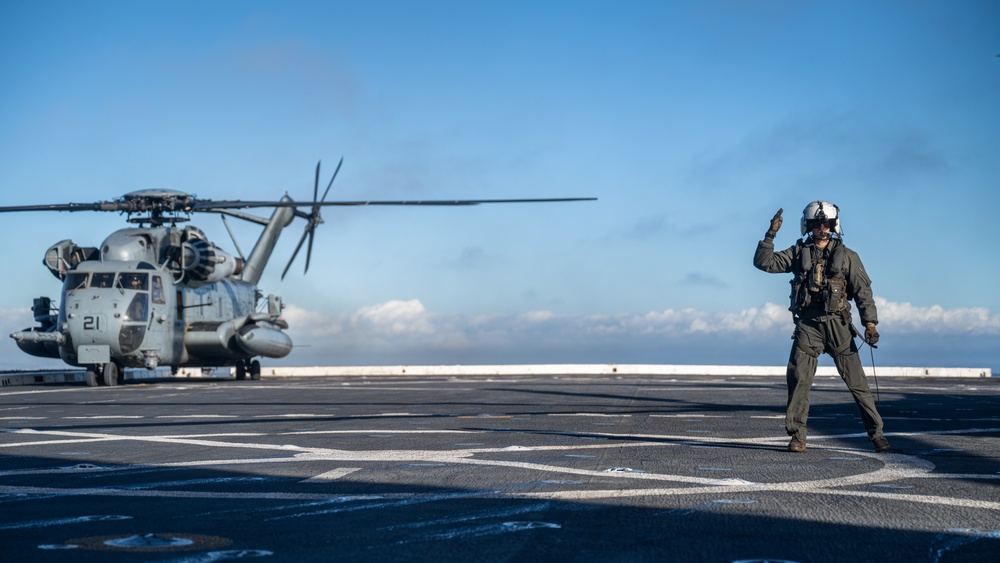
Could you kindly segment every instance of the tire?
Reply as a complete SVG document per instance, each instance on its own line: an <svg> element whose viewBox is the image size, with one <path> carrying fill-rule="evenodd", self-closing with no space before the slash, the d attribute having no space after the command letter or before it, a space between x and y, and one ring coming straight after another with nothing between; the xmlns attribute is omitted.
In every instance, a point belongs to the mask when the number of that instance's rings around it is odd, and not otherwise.
<svg viewBox="0 0 1000 563"><path fill-rule="evenodd" d="M102 378L104 386L115 386L119 384L120 371L117 365L113 362L109 362L103 365L103 373Z"/></svg>
<svg viewBox="0 0 1000 563"><path fill-rule="evenodd" d="M250 364L250 369L249 369L251 381L252 380L256 381L261 379L261 367L259 361L253 360Z"/></svg>
<svg viewBox="0 0 1000 563"><path fill-rule="evenodd" d="M235 376L236 380L245 380L247 373L246 362L241 361L236 364Z"/></svg>
<svg viewBox="0 0 1000 563"><path fill-rule="evenodd" d="M86 369L85 374L85 382L87 386L91 387L95 387L99 385L99 375L97 370L97 366L91 366Z"/></svg>

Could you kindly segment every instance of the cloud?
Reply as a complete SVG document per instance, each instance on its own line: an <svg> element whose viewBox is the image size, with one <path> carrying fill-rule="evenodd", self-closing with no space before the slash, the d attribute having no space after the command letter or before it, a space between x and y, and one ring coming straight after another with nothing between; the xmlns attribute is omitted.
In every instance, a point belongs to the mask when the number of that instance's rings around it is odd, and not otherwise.
<svg viewBox="0 0 1000 563"><path fill-rule="evenodd" d="M715 277L704 274L700 272L690 272L680 280L681 284L685 285L701 287L717 288L724 289L729 287L727 283Z"/></svg>
<svg viewBox="0 0 1000 563"><path fill-rule="evenodd" d="M539 310L511 314L473 315L429 311L419 300L394 300L361 308L351 314L332 314L289 305L284 312L296 350L282 360L264 360L271 365L363 365L585 363L625 363L783 365L791 344L792 318L785 307L770 303L735 311L707 311L693 308L671 309L635 314L569 315ZM920 306L878 298L881 340L878 353L879 365L989 367L1000 371L1000 315L983 308L946 308L938 305ZM21 353L11 339L6 339L5 365L9 370L44 366L64 368L59 360L41 360ZM32 324L30 309L0 309L0 328L5 335ZM830 365L826 355L820 361Z"/></svg>
<svg viewBox="0 0 1000 563"><path fill-rule="evenodd" d="M434 327L423 305L417 300L400 301L396 300L361 309L350 317L349 329L362 330L378 335L430 335L436 332Z"/></svg>
<svg viewBox="0 0 1000 563"><path fill-rule="evenodd" d="M879 310L880 324L889 325L899 332L910 334L916 333L979 334L1000 335L1000 314L993 314L987 308L976 307L947 309L938 305L923 307L915 306L910 303L889 302L883 298L876 298L876 304Z"/></svg>
<svg viewBox="0 0 1000 563"><path fill-rule="evenodd" d="M737 311L706 311L692 308L660 310L640 314L566 315L543 310L507 315L471 315L429 312L418 300L392 301L361 309L352 315L327 317L295 308L287 309L293 339L315 349L289 359L294 363L372 364L463 363L587 363L784 364L793 327L791 315L785 307L770 303ZM885 359L897 365L911 365L916 357L925 365L966 365L970 362L997 363L995 351L1000 340L1000 316L982 308L921 307L877 298ZM955 340L955 344L940 346L942 334ZM322 349L327 356L314 353Z"/></svg>

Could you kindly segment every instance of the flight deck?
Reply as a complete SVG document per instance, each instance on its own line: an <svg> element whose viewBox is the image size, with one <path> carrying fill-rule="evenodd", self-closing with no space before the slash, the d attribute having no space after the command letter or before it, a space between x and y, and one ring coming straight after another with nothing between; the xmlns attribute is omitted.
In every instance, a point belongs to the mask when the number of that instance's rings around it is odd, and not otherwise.
<svg viewBox="0 0 1000 563"><path fill-rule="evenodd" d="M782 376L567 375L268 377L255 381L197 378L94 388L76 384L10 386L0 389L0 533L3 560L208 562L240 558L269 561L911 561L994 561L1000 549L1000 378L884 377L879 379L879 407L892 450L876 455L867 439L849 392L838 377L818 376L813 389L807 451L787 453L783 424L786 389Z"/></svg>

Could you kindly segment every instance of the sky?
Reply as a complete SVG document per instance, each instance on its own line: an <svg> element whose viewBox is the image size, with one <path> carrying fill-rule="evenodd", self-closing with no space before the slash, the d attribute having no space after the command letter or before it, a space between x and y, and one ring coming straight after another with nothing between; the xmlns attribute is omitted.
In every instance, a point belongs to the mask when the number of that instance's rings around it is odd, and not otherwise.
<svg viewBox="0 0 1000 563"><path fill-rule="evenodd" d="M336 365L584 363L784 365L791 342L788 276L761 273L751 265L754 251L777 208L785 209L778 249L795 244L802 208L818 198L840 206L845 243L859 253L873 281L882 338L874 355L863 349L865 365L1000 367L1000 255L996 241L1000 183L1000 3L985 1L461 1L49 1L0 3L0 206L103 201L143 188L174 189L209 199L311 199L315 164L322 160L324 182L344 157L330 200L597 197L596 202L476 206L325 209L307 275L301 255L283 282L279 276L305 226L301 220L288 227L260 284L262 291L282 296L296 350L264 365ZM117 213L41 213L0 214L0 231L7 239L0 291L0 327L5 333L30 326L33 297L59 298L60 282L40 263L47 247L63 239L93 247L126 222ZM32 359L3 338L0 357L7 368L59 367L60 361ZM217 214L200 214L192 221L229 252L237 252ZM260 229L250 223L233 226L241 249L249 253Z"/></svg>

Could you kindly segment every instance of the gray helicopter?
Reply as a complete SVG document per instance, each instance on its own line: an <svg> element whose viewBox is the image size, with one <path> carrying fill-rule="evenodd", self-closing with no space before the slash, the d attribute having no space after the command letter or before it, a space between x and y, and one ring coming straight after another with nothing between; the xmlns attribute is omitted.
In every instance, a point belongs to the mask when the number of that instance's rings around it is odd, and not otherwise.
<svg viewBox="0 0 1000 563"><path fill-rule="evenodd" d="M257 357L283 358L294 349L282 313L284 305L279 295L264 295L257 286L282 231L297 217L307 220L305 230L283 272L283 278L307 240L305 271L309 268L315 230L323 221L319 211L326 206L408 205L429 206L465 206L482 204L586 201L594 198L396 201L325 201L342 163L342 159L321 198L317 199L321 166L317 163L313 201L295 202L287 194L278 201L212 201L174 190L156 189L134 191L112 201L0 207L0 212L55 211L106 211L126 214L131 226L112 233L97 247L79 246L69 239L58 242L45 252L43 263L64 285L57 310L49 297L35 298L32 309L37 326L10 334L22 351L38 357L60 358L69 365L84 367L86 385L117 385L124 380L124 368L142 368L221 367L235 366L235 379L260 379L261 365ZM219 213L240 255L235 257L207 239L203 231L193 226L181 226L196 212ZM248 259L243 257L226 217L230 216L264 226ZM255 208L274 208L270 218L262 218L239 210Z"/></svg>

